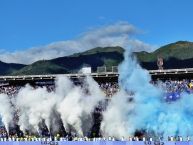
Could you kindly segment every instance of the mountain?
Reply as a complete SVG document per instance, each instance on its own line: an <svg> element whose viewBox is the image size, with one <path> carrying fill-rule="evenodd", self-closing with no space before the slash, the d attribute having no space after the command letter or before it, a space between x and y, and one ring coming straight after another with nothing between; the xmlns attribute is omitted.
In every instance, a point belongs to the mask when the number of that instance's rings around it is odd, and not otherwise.
<svg viewBox="0 0 193 145"><path fill-rule="evenodd" d="M147 69L157 69L157 65L156 60L157 62L157 57L160 56L164 59L164 67L165 69L184 68L193 68L193 42L183 41L180 41L173 43L163 46L151 53L145 52L137 52L136 54L138 59L142 66L143 67Z"/></svg>
<svg viewBox="0 0 193 145"><path fill-rule="evenodd" d="M116 66L123 61L123 57L124 49L118 46L116 47L103 47L105 48L98 47L81 53L77 53L69 56L61 57L50 60L41 60L33 63L33 64L26 66L21 66L14 69L5 69L1 66L1 74L21 75L44 74L54 74L69 73L73 73L77 72L84 66L91 66L93 72L97 72L97 67L102 66L106 66L108 71L111 71L111 66ZM146 69L157 69L157 57L159 56L163 57L164 61L164 69L180 68L184 68L193 67L193 43L186 41L177 41L179 42L169 44L159 48L153 52L149 53L144 51L142 52L134 52L138 60L142 67Z"/></svg>
<svg viewBox="0 0 193 145"><path fill-rule="evenodd" d="M75 73L79 71L83 66L89 66L93 69L91 70L95 72L97 71L97 67L102 66L106 66L107 70L111 71L111 67L113 66L117 66L123 59L123 55L124 49L120 47L106 47L104 48L99 47L86 51L82 53L77 53L70 56L62 57L50 60L48 60L38 61L32 64L25 67L18 71L16 71L11 75L18 75L47 74L51 74L70 73Z"/></svg>
<svg viewBox="0 0 193 145"><path fill-rule="evenodd" d="M40 60L42 61L38 61L32 64L22 68L22 69L12 72L11 75L36 75L43 74L41 75L48 74L56 74L65 73L69 72L64 68L59 66L60 65L55 64L51 61L45 60Z"/></svg>
<svg viewBox="0 0 193 145"><path fill-rule="evenodd" d="M183 41L177 41L179 42L169 44L162 47L161 47L153 52L152 53L142 52L137 53L137 54L139 61L146 62L152 62L157 60L157 56L160 56L164 58L164 60L167 60L171 58L175 58L179 60L182 60L189 59L193 58L193 42Z"/></svg>
<svg viewBox="0 0 193 145"><path fill-rule="evenodd" d="M9 63L5 63L1 61L0 62L0 73L1 75L5 75L13 73L15 71L19 70L24 67L27 66L22 64Z"/></svg>

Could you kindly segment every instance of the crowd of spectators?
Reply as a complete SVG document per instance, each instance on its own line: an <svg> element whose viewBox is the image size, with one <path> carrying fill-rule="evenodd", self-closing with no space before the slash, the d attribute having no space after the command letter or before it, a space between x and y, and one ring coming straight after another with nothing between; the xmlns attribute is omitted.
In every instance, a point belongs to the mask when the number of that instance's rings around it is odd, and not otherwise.
<svg viewBox="0 0 193 145"><path fill-rule="evenodd" d="M180 98L182 93L193 93L193 80L166 80L164 81L153 81L151 82L154 86L159 87L165 91L164 99L167 101L174 101ZM100 113L104 111L111 97L116 93L120 91L120 88L117 82L109 82L105 83L100 83L99 86L103 92L104 92L107 98L107 101L105 102L100 102L98 106L96 108L94 112L95 115L98 116L96 119L99 123L102 119ZM7 94L10 99L13 97L17 96L16 95L22 87L23 86L15 86L7 84L0 84L0 94ZM49 92L51 92L55 90L55 85L53 84L47 84L44 82L33 85L34 88L42 87L46 87ZM3 138L7 136L5 129L0 120L0 138ZM16 110L15 117L14 116L15 122L18 120L17 111L19 110ZM97 129L98 125L98 123L96 126Z"/></svg>
<svg viewBox="0 0 193 145"><path fill-rule="evenodd" d="M0 138L5 138L7 134L4 127L2 125L0 128Z"/></svg>
<svg viewBox="0 0 193 145"><path fill-rule="evenodd" d="M117 82L110 82L112 83L108 82L107 83L103 83L99 84L100 87L104 92L108 98L111 98L113 95L114 94L119 91L119 86Z"/></svg>
<svg viewBox="0 0 193 145"><path fill-rule="evenodd" d="M182 93L186 93L190 94L193 93L193 80L189 80L183 79L185 80L170 80L160 81L156 81L152 82L156 87L160 87L164 92L165 93L164 98L167 101L175 101L181 97L182 95Z"/></svg>
<svg viewBox="0 0 193 145"><path fill-rule="evenodd" d="M10 97L14 97L18 92L20 90L21 86L11 86L8 84L4 84L6 85L1 85L0 88L0 93L2 94L6 94Z"/></svg>

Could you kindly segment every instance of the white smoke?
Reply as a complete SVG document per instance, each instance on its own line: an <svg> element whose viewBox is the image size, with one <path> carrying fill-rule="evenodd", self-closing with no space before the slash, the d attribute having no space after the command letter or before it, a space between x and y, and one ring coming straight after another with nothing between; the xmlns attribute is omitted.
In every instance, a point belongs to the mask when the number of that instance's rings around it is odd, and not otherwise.
<svg viewBox="0 0 193 145"><path fill-rule="evenodd" d="M2 121L5 126L6 129L9 134L9 124L13 123L12 122L13 116L13 108L10 103L10 101L8 95L4 94L0 94L0 116L2 117Z"/></svg>
<svg viewBox="0 0 193 145"><path fill-rule="evenodd" d="M19 116L20 116L19 120L19 124L22 130L24 131L27 129L29 129L29 125L34 127L33 128L37 131L38 131L38 127L39 123L41 123L44 118L45 121L45 123L49 129L50 127L50 122L51 112L54 106L55 102L55 94L51 92L50 94L46 89L47 88L40 88L34 89L28 85L19 91L17 98L17 106L19 109Z"/></svg>
<svg viewBox="0 0 193 145"><path fill-rule="evenodd" d="M133 128L132 124L128 122L128 117L127 119L128 114L133 108L133 104L129 104L129 100L130 98L126 92L121 90L120 92L114 95L107 109L103 114L103 119L101 125L101 129L103 136L108 137L108 136L112 136L116 137L120 139L122 137L128 137L129 131L131 134L135 131Z"/></svg>
<svg viewBox="0 0 193 145"><path fill-rule="evenodd" d="M103 93L100 89L98 85L92 78L88 76L84 79L82 87L74 85L70 79L66 77L59 76L56 80L55 85L55 91L50 92L49 93L45 87L41 88L34 88L28 85L27 85L20 90L16 97L16 105L19 110L19 120L18 124L21 130L25 132L25 131L30 130L37 133L39 129L39 124L44 120L47 127L50 131L51 124L53 119L52 116L53 110L58 111L61 117L64 126L67 131L73 131L79 135L82 136L87 133L91 127L93 122L92 117L92 113L97 105L101 101L105 98ZM7 115L3 114L2 116L4 117ZM9 104L11 103L6 103Z"/></svg>
<svg viewBox="0 0 193 145"><path fill-rule="evenodd" d="M73 87L73 83L68 77L58 76L56 79L55 84L55 88L56 86L55 92L57 95L57 104L61 103L61 102L63 99L69 92Z"/></svg>
<svg viewBox="0 0 193 145"><path fill-rule="evenodd" d="M100 101L104 99L104 95L103 94L99 88L97 84L92 78L87 76L83 86L86 85L84 86L88 85L88 88L82 88L79 86L77 86L69 84L68 85L69 81L66 81L67 85L66 83L65 86L71 86L71 87L68 91L67 95L64 98L58 106L58 111L61 115L61 116L65 129L67 129L67 131L73 130L74 129L76 133L80 136L83 136L85 131L86 130L90 129L91 125L88 120L87 125L86 127L84 124L85 122L82 120L86 120L89 118L91 119L91 114L94 110L94 109ZM92 120L90 120L91 123Z"/></svg>

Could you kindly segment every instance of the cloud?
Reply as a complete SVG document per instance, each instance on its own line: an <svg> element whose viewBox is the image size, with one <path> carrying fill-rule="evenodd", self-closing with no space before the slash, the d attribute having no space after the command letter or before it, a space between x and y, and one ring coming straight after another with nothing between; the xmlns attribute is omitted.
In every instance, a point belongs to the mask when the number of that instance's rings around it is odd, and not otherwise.
<svg viewBox="0 0 193 145"><path fill-rule="evenodd" d="M54 42L50 44L43 46L35 47L20 51L12 52L4 52L0 54L0 57L2 61L11 63L12 62L16 63L29 64L38 60L49 59L66 56L75 53L84 51L95 47L116 46L120 46L126 48L133 48L135 52L136 51L140 51L144 50L146 51L150 51L155 48L154 47L141 41L134 38L134 35L139 33L139 31L132 25L126 22L118 22L113 24L100 27L92 29L80 35L77 39Z"/></svg>

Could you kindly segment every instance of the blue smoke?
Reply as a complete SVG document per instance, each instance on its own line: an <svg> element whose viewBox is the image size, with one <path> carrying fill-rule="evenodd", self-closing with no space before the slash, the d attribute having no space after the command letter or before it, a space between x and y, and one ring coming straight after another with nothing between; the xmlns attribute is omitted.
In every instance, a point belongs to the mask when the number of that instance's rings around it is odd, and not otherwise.
<svg viewBox="0 0 193 145"><path fill-rule="evenodd" d="M164 99L164 91L157 87L156 87L150 83L151 78L147 70L142 69L130 52L126 51L125 55L125 59L123 63L119 67L119 83L122 88L128 93L133 92L133 98L135 107L132 111L128 113L128 122L130 122L136 130L144 130L148 133L152 133L159 136L163 136L165 139L169 136L180 136L184 137L189 136L193 136L193 95L185 93L181 94L181 98L174 102L167 103Z"/></svg>

